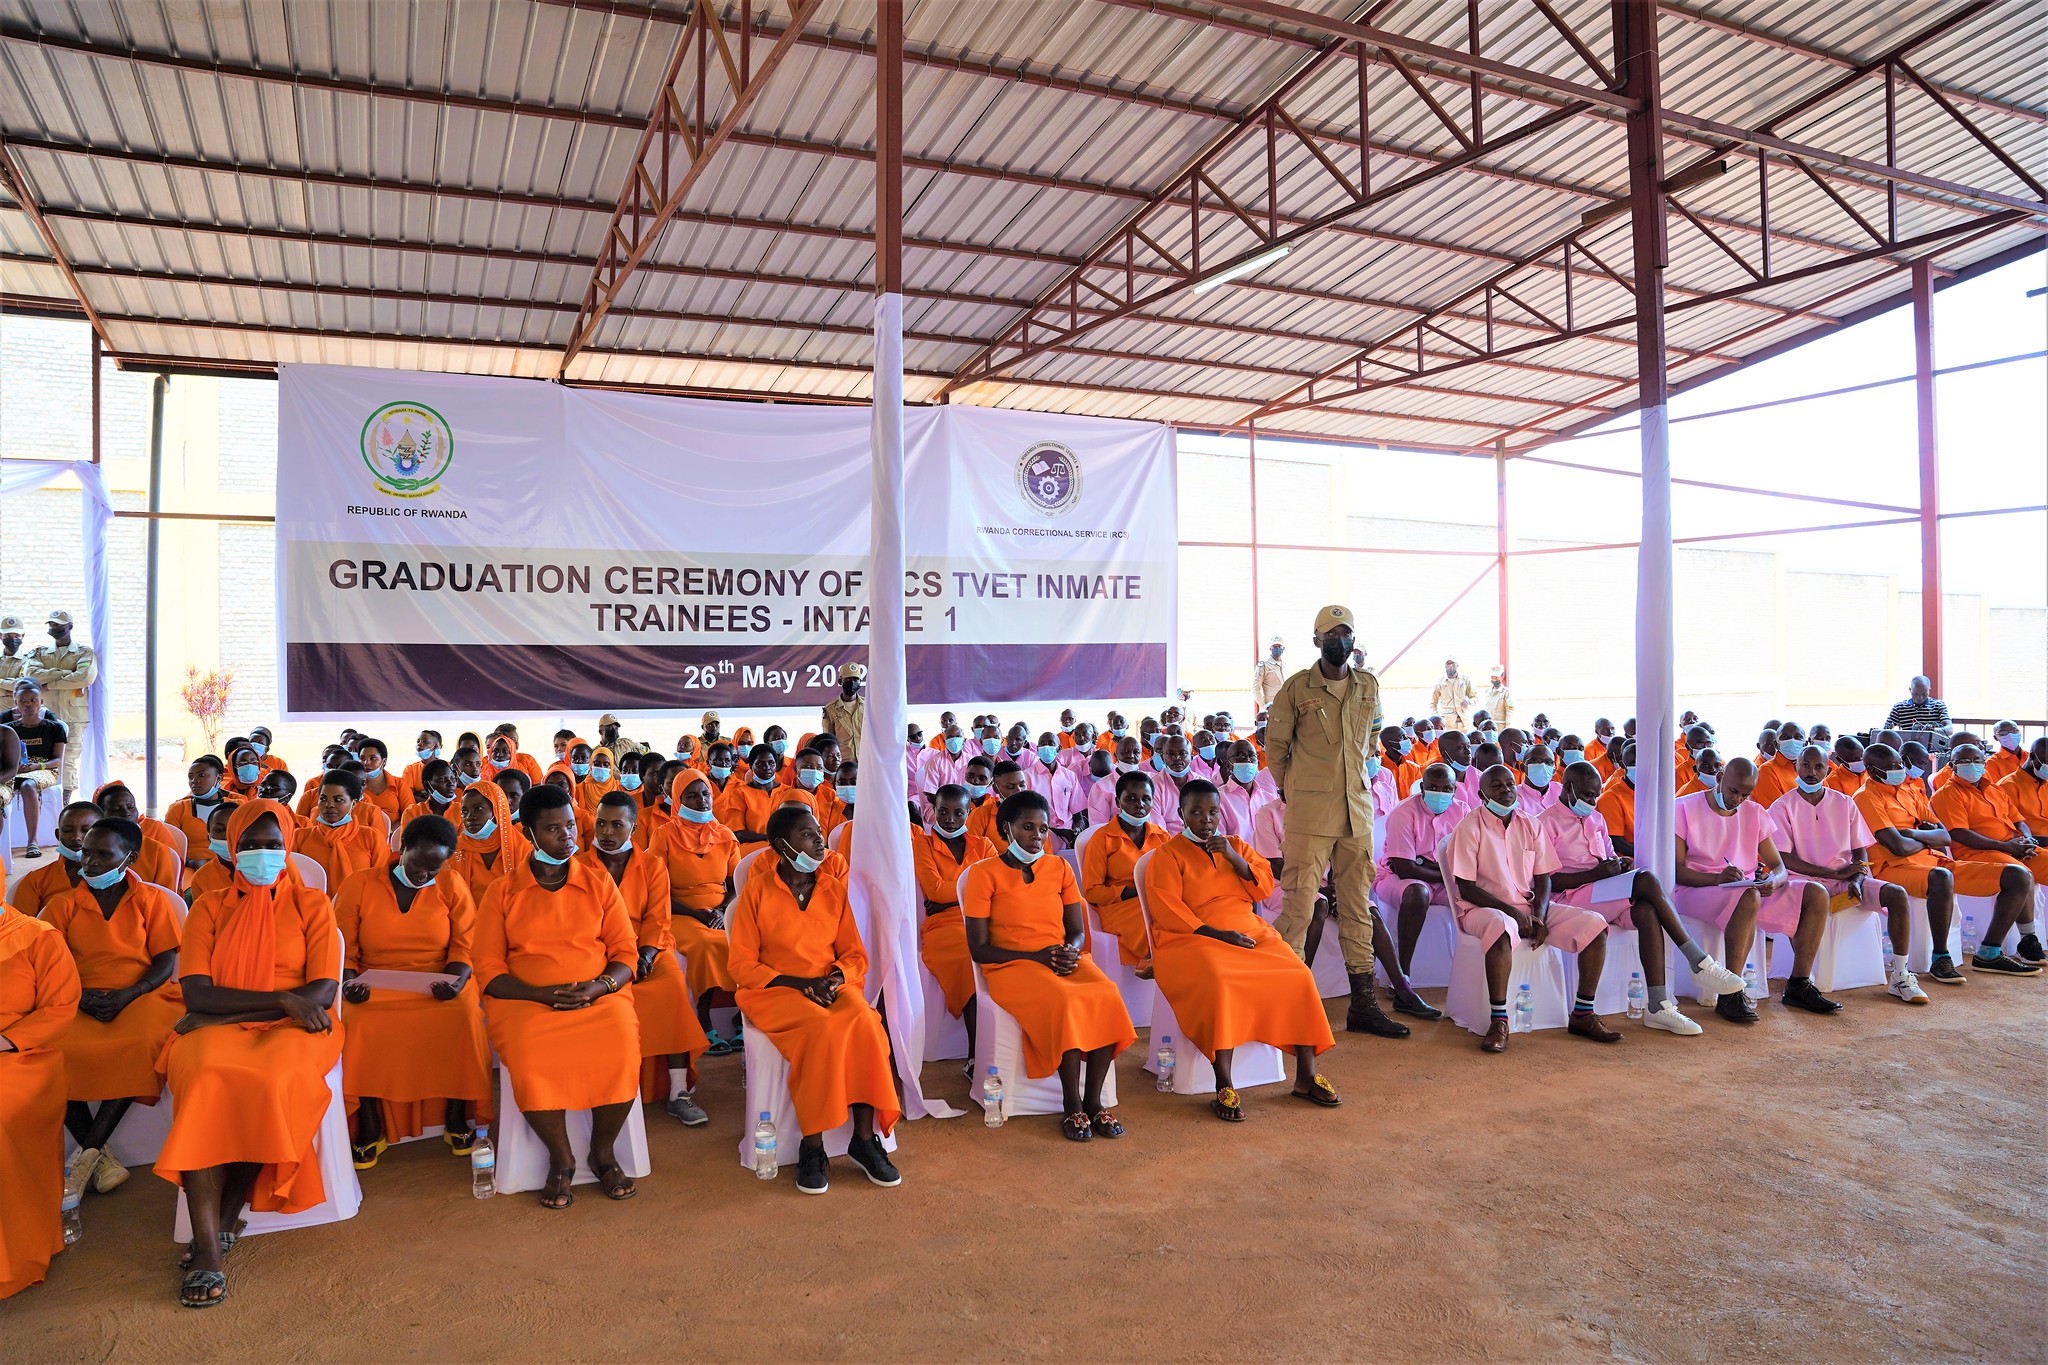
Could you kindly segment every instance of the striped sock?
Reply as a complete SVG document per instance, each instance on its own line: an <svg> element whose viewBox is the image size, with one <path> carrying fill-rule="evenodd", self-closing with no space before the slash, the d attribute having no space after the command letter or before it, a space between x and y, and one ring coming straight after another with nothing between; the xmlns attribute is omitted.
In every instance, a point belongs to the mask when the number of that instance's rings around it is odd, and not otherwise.
<svg viewBox="0 0 2048 1365"><path fill-rule="evenodd" d="M1498 1021L1506 1021L1508 1017L1508 1012L1505 1000L1491 1003L1491 1018Z"/></svg>
<svg viewBox="0 0 2048 1365"><path fill-rule="evenodd" d="M1575 1015L1588 1015L1594 1013L1594 997L1583 994L1577 994L1574 998L1571 1013Z"/></svg>

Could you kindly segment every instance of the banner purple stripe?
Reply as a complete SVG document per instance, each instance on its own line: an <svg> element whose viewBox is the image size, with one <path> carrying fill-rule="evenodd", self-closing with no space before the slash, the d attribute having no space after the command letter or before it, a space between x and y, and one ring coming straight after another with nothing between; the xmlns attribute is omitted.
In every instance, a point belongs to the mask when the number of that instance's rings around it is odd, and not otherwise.
<svg viewBox="0 0 2048 1365"><path fill-rule="evenodd" d="M287 706L294 713L688 710L707 708L799 708L823 705L836 694L835 671L841 663L866 661L865 647L790 645L731 648L716 646L518 646L293 642L286 647ZM908 701L914 705L1042 700L1075 701L1166 694L1166 646L1162 644L917 645L907 649Z"/></svg>

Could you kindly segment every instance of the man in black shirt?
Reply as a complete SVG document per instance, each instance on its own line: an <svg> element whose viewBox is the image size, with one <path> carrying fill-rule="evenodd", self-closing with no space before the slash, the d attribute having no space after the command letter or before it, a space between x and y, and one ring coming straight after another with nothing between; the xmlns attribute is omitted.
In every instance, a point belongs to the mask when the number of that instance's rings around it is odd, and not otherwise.
<svg viewBox="0 0 2048 1365"><path fill-rule="evenodd" d="M1894 705L1888 714L1883 728L1897 730L1928 731L1946 734L1951 728L1951 720L1945 702L1931 697L1931 682L1926 676L1914 676L1909 683L1909 699Z"/></svg>
<svg viewBox="0 0 2048 1365"><path fill-rule="evenodd" d="M68 735L67 726L44 708L41 687L28 675L16 679L13 689L13 709L5 715L4 722L19 738L22 750L21 765L12 783L21 800L26 836L25 855L30 858L39 858L41 851L36 841L43 792L57 786Z"/></svg>

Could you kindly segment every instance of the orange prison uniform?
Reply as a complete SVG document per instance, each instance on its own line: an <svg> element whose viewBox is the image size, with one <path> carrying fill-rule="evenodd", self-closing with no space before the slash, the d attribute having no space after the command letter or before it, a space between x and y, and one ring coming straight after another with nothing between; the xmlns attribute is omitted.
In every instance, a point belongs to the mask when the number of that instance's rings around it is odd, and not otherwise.
<svg viewBox="0 0 2048 1365"><path fill-rule="evenodd" d="M408 805L412 804L411 788L387 770L385 789L381 792L373 791L367 777L364 783L361 804L379 809L390 821L398 821Z"/></svg>
<svg viewBox="0 0 2048 1365"><path fill-rule="evenodd" d="M1635 790L1617 768L1617 775L1604 785L1595 810L1604 820L1611 838L1634 842Z"/></svg>
<svg viewBox="0 0 2048 1365"><path fill-rule="evenodd" d="M1699 777L1696 771L1693 775L1677 787L1676 795L1681 797L1710 790L1709 785Z"/></svg>
<svg viewBox="0 0 2048 1365"><path fill-rule="evenodd" d="M185 834L187 841L187 857L198 857L208 848L208 837L205 819L195 812L193 799L188 795L171 803L165 811L163 822ZM218 800L207 807L207 815L212 814L212 806L223 803Z"/></svg>
<svg viewBox="0 0 2048 1365"><path fill-rule="evenodd" d="M900 1114L884 1025L862 994L869 961L849 908L844 879L818 872L808 906L800 906L771 861L749 877L729 913L730 961L738 986L737 1001L749 1029L769 1040L788 1063L793 1103L802 1135L822 1134L848 1121L853 1103L872 1105L878 1131L889 1134ZM816 978L837 966L845 979L830 1008L822 1008L793 988L771 984L780 976Z"/></svg>
<svg viewBox="0 0 2048 1365"><path fill-rule="evenodd" d="M658 798L640 800L637 806L632 839L633 848L647 850L652 849L658 836L676 817L660 808Z"/></svg>
<svg viewBox="0 0 2048 1365"><path fill-rule="evenodd" d="M671 888L667 865L661 858L631 850L622 876L616 882L636 942L635 975L631 996L639 1026L641 1056L659 1058L677 1054L702 1054L710 1044L695 1016L671 927ZM654 965L645 978L637 976L638 952L655 949ZM611 874L592 849L576 855L610 880ZM643 1074L643 1098L666 1100L667 1093L645 1094L648 1077Z"/></svg>
<svg viewBox="0 0 2048 1365"><path fill-rule="evenodd" d="M367 818L352 817L339 827L330 827L315 819L296 831L295 849L317 861L326 873L328 894L333 895L349 877L362 870L383 868L391 859L387 835L380 835Z"/></svg>
<svg viewBox="0 0 2048 1365"><path fill-rule="evenodd" d="M812 794L793 787L774 786L763 788L749 780L743 783L730 781L714 801L714 812L717 818L736 833L745 832L764 834L768 816L781 805L795 800L817 811Z"/></svg>
<svg viewBox="0 0 2048 1365"><path fill-rule="evenodd" d="M502 790L493 785L496 797L486 796L492 803L497 826L486 839L474 838L457 820L459 832L454 853L444 866L443 877L452 873L464 881L474 903L480 906L489 889L511 869L525 862L532 848L523 834L510 823L508 804Z"/></svg>
<svg viewBox="0 0 2048 1365"><path fill-rule="evenodd" d="M965 828L966 833L1000 846L1007 843L1007 839L999 837L994 816L1001 803L991 794L976 802L971 802Z"/></svg>
<svg viewBox="0 0 2048 1365"><path fill-rule="evenodd" d="M1617 770L1615 765L1608 756L1608 745L1597 736L1586 744L1585 753L1587 761L1592 763L1601 775L1603 782L1612 778Z"/></svg>
<svg viewBox="0 0 2048 1365"><path fill-rule="evenodd" d="M1993 740L1987 748L1985 781L1995 783L2019 771L2026 763L2026 747L2013 751L2004 749Z"/></svg>
<svg viewBox="0 0 2048 1365"><path fill-rule="evenodd" d="M1398 798L1405 799L1419 781L1425 769L1410 759L1403 759L1396 763L1388 764L1383 750L1380 755L1384 767L1392 774Z"/></svg>
<svg viewBox="0 0 2048 1365"><path fill-rule="evenodd" d="M981 965L991 999L1016 1020L1024 1039L1027 1077L1040 1078L1054 1074L1067 1051L1091 1052L1108 1045L1118 1054L1135 1041L1135 1033L1118 990L1084 949L1075 971L1063 977L1039 961L1019 960ZM1035 952L1067 941L1063 906L1082 899L1070 867L1060 857L1048 855L1031 865L1032 880L998 857L972 864L963 887L962 913L986 921L991 945L1012 951Z"/></svg>
<svg viewBox="0 0 2048 1365"><path fill-rule="evenodd" d="M960 854L957 858L943 837L936 832L913 830L912 835L917 882L924 904L920 927L920 956L925 966L942 989L948 1014L959 1018L976 992L963 919L958 907L958 880L968 866L997 854L994 844L962 830Z"/></svg>
<svg viewBox="0 0 2048 1365"><path fill-rule="evenodd" d="M1846 765L1831 762L1825 782L1826 787L1849 796L1853 799L1863 780L1863 774L1851 771Z"/></svg>
<svg viewBox="0 0 2048 1365"><path fill-rule="evenodd" d="M490 1054L475 976L454 1001L425 993L373 987L367 1002L340 1004L349 1025L343 1059L343 1092L352 1109L366 1096L380 1100L385 1140L414 1137L442 1121L447 1100L465 1100L475 1109L490 1100ZM415 892L410 907L401 911L393 872L381 867L354 872L340 885L334 914L345 941L345 966L356 973L379 970L442 974L451 963L474 964L475 904L460 877L437 876L432 884Z"/></svg>
<svg viewBox="0 0 2048 1365"><path fill-rule="evenodd" d="M836 788L827 784L820 787L814 795L814 810L819 820L822 832L829 838L839 826L849 823L852 817L847 814L849 808L837 795Z"/></svg>
<svg viewBox="0 0 2048 1365"><path fill-rule="evenodd" d="M1767 811L1781 796L1796 789L1797 766L1780 755L1776 755L1759 766L1752 798Z"/></svg>
<svg viewBox="0 0 2048 1365"><path fill-rule="evenodd" d="M657 841L653 852L667 864L672 908L678 911L713 912L726 903L726 885L741 858L742 848L723 824L696 825L678 816ZM711 989L734 990L727 933L686 912L671 915L670 932L686 960L686 979L693 997Z"/></svg>
<svg viewBox="0 0 2048 1365"><path fill-rule="evenodd" d="M478 905L475 973L486 991L484 1005L490 1040L508 1070L516 1103L522 1111L583 1110L632 1100L637 1096L641 1054L637 1019L626 986L579 1009L559 1011L539 1002L489 996L489 984L507 973L532 987L591 981L613 963L634 964L637 954L629 918L617 888L602 871L572 858L567 883L554 893L540 887L524 859L495 882Z"/></svg>
<svg viewBox="0 0 2048 1365"><path fill-rule="evenodd" d="M76 1015L81 990L77 969L60 933L50 925L0 905L0 1032L15 1049L0 1055L0 1301L43 1280L50 1260L63 1249L60 1209L64 1161L65 1059L54 1043Z"/></svg>
<svg viewBox="0 0 2048 1365"><path fill-rule="evenodd" d="M1952 874L1957 895L1996 896L2003 869L1991 863L1957 863L1940 850L1923 848L1903 858L1875 842L1870 849L1871 876L1903 886L1912 896L1926 897L1929 870L1946 867ZM1909 831L1921 822L1936 819L1918 783L1910 780L1895 787L1867 777L1854 799L1873 833L1887 828Z"/></svg>
<svg viewBox="0 0 2048 1365"><path fill-rule="evenodd" d="M1287 1051L1302 1045L1326 1051L1335 1044L1312 971L1255 911L1256 904L1272 895L1275 883L1269 862L1239 838L1229 841L1256 875L1244 881L1228 861L1183 836L1172 839L1147 866L1147 906L1153 922L1155 979L1187 1038L1206 1056L1256 1040ZM1204 927L1247 934L1257 945L1247 950L1196 932Z"/></svg>
<svg viewBox="0 0 2048 1365"><path fill-rule="evenodd" d="M8 899L15 909L30 918L40 917L46 907L82 883L76 875L77 864L60 856L56 860L45 864L22 876Z"/></svg>
<svg viewBox="0 0 2048 1365"><path fill-rule="evenodd" d="M1124 896L1125 889L1135 886L1135 863L1142 854L1164 846L1169 837L1160 826L1147 822L1142 850L1132 841L1129 827L1115 814L1089 839L1083 855L1082 882L1087 902L1094 907L1105 932L1118 938L1120 960L1129 967L1141 964L1151 956L1148 934L1137 898Z"/></svg>
<svg viewBox="0 0 2048 1365"><path fill-rule="evenodd" d="M1993 783L1988 775L1975 784L1956 779L1934 794L1931 804L1936 817L1952 831L1964 828L1989 839L2006 840L2016 837L2018 817L2004 789ZM1997 850L1970 849L1952 840L1951 855L1960 866L1978 864L1997 867L2014 866L2037 870L2048 870L2048 861L2038 856L2025 862Z"/></svg>
<svg viewBox="0 0 2048 1365"><path fill-rule="evenodd" d="M392 836L387 844L394 845L402 843L403 830L416 819L426 816L433 816L449 820L460 829L459 807L460 793L443 805L435 805L431 800L411 802L393 819L391 826Z"/></svg>
<svg viewBox="0 0 2048 1365"><path fill-rule="evenodd" d="M175 893L181 891L184 885L184 863L171 846L145 838L131 867L143 881L163 887Z"/></svg>
<svg viewBox="0 0 2048 1365"><path fill-rule="evenodd" d="M209 854L207 864L191 873L186 889L186 898L188 902L196 901L199 896L214 891L224 890L232 883L235 873L232 862L224 862L215 855Z"/></svg>
<svg viewBox="0 0 2048 1365"><path fill-rule="evenodd" d="M92 890L82 885L46 906L44 920L59 930L69 947L84 989L119 990L135 986L157 955L178 949L185 905L173 891L147 883L130 870L124 881L124 892L111 917L105 916ZM134 1097L154 1104L163 1087L154 1065L184 1009L182 992L173 981L134 1000L107 1024L80 1012L55 1043L66 1059L66 1092L68 1100L93 1102Z"/></svg>
<svg viewBox="0 0 2048 1365"><path fill-rule="evenodd" d="M2048 780L2037 779L2025 770L2018 770L1998 782L2011 806L2015 818L2026 826L2038 841L2048 841Z"/></svg>
<svg viewBox="0 0 2048 1365"><path fill-rule="evenodd" d="M314 1207L326 1198L313 1143L331 1100L326 1078L343 1051L344 1031L337 998L329 1033L309 1033L288 1019L269 1023L212 1025L171 1037L158 1063L174 1102L172 1127L154 1166L156 1173L179 1185L185 1172L238 1162L262 1164L249 1206L256 1211L294 1213ZM341 959L332 907L326 895L284 877L267 890L276 941L270 991L292 990L318 980L340 981ZM212 977L215 940L241 913L265 913L265 897L247 890L239 876L229 889L198 898L186 920L180 950L180 978Z"/></svg>

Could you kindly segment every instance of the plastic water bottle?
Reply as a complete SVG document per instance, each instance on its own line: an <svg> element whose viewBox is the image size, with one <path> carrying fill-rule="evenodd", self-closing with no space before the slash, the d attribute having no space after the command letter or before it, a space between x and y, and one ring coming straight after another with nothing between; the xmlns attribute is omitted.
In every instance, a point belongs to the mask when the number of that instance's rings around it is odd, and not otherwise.
<svg viewBox="0 0 2048 1365"><path fill-rule="evenodd" d="M1981 945L1980 933L1973 915L1965 915L1962 930L1962 953L1965 958L1974 957Z"/></svg>
<svg viewBox="0 0 2048 1365"><path fill-rule="evenodd" d="M1764 993L1760 983L1754 961L1750 960L1745 962L1743 973L1744 993L1754 999L1762 999Z"/></svg>
<svg viewBox="0 0 2048 1365"><path fill-rule="evenodd" d="M472 1193L474 1198L485 1199L493 1197L495 1193L495 1150L488 1133L488 1125L480 1124L475 1127L472 1149L469 1158L472 1174Z"/></svg>
<svg viewBox="0 0 2048 1365"><path fill-rule="evenodd" d="M1003 1109L1003 1085L998 1069L991 1065L982 1086L985 1127L994 1128L1003 1126L1007 1118Z"/></svg>
<svg viewBox="0 0 2048 1365"><path fill-rule="evenodd" d="M768 1111L762 1111L754 1131L754 1147L753 1166L756 1177L762 1180L771 1180L776 1178L779 1169L777 1156L778 1144L777 1132Z"/></svg>
<svg viewBox="0 0 2048 1365"><path fill-rule="evenodd" d="M1518 1033L1530 1033L1534 1031L1533 993L1529 984L1525 982L1518 989L1513 1010L1513 1022L1512 1031Z"/></svg>
<svg viewBox="0 0 2048 1365"><path fill-rule="evenodd" d="M1647 1001L1646 988L1641 978L1640 972L1632 972L1627 992L1627 1017L1636 1020L1644 1018L1647 1012Z"/></svg>
<svg viewBox="0 0 2048 1365"><path fill-rule="evenodd" d="M1162 1038L1161 1044L1156 1053L1156 1089L1161 1092L1168 1092L1172 1091L1176 1060L1170 1034Z"/></svg>
<svg viewBox="0 0 2048 1365"><path fill-rule="evenodd" d="M79 1242L83 1235L79 1212L82 1190L72 1188L67 1184L63 1192L61 1202L62 1234L63 1244L68 1247Z"/></svg>

